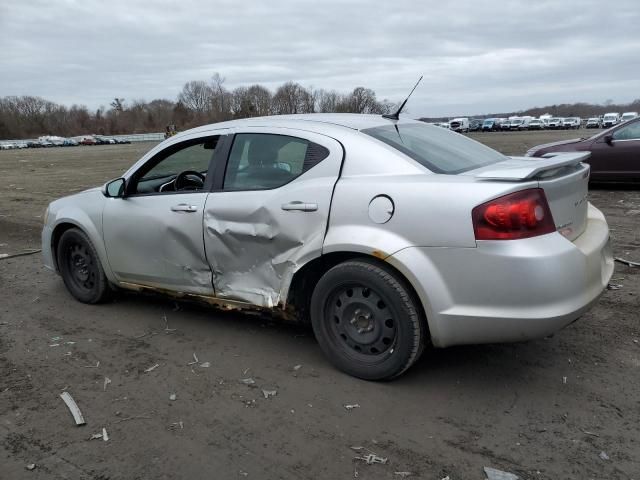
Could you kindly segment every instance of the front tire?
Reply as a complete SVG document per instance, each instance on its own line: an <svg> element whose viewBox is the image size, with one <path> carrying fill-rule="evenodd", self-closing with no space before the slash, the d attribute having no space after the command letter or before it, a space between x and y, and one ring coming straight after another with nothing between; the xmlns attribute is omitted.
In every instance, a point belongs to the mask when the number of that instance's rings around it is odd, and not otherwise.
<svg viewBox="0 0 640 480"><path fill-rule="evenodd" d="M63 233L57 245L57 257L58 267L66 287L73 297L82 303L94 304L108 301L112 296L112 292L95 248L85 233L78 228L71 228Z"/></svg>
<svg viewBox="0 0 640 480"><path fill-rule="evenodd" d="M311 301L311 317L314 333L323 352L335 367L353 376L367 380L390 380L402 374L417 360L422 352L427 335L427 329L420 309L412 292L403 279L390 269L376 262L364 259L344 262L334 267L322 276L314 290Z"/></svg>

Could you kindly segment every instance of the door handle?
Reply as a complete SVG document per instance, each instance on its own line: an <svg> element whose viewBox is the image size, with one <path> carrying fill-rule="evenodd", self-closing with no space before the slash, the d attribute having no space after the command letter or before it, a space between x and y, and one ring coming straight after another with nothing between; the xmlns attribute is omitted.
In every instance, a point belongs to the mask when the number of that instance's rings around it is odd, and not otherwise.
<svg viewBox="0 0 640 480"><path fill-rule="evenodd" d="M318 205L315 203L307 203L299 201L295 201L291 202L285 203L281 205L282 210L289 211L295 211L312 212L318 210Z"/></svg>
<svg viewBox="0 0 640 480"><path fill-rule="evenodd" d="M190 213L197 212L198 208L198 207L194 205L183 204L179 204L171 207L171 211L176 212L181 212Z"/></svg>

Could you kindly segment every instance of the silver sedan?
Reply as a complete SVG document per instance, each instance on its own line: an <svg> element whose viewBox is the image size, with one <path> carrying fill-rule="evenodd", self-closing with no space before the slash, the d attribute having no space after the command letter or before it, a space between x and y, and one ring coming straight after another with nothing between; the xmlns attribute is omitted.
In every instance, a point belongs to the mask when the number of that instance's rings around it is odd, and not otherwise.
<svg viewBox="0 0 640 480"><path fill-rule="evenodd" d="M204 126L175 135L152 149L119 178L102 186L52 202L47 211L42 237L45 266L59 273L72 296L86 304L107 301L117 289L158 292L230 308L265 310L311 324L322 351L337 368L361 378L374 380L396 378L415 362L426 345L441 347L473 343L522 341L547 336L579 318L601 294L613 272L608 226L602 214L586 200L590 167L582 162L589 153L571 153L545 158L510 158L461 135L416 121L369 115L334 115L315 114L247 119Z"/></svg>

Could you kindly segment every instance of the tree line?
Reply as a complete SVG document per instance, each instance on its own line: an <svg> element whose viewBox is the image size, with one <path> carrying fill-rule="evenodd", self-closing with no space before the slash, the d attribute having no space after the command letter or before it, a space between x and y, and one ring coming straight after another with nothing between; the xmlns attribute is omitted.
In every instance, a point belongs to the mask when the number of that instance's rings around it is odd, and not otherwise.
<svg viewBox="0 0 640 480"><path fill-rule="evenodd" d="M107 135L156 132L164 131L167 125L175 125L179 131L200 125L234 119L268 115L322 112L361 113L381 114L390 112L394 105L386 100L379 101L371 88L357 87L347 94L321 89L307 88L295 82L287 82L277 88L274 92L259 84L231 89L226 88L224 78L216 74L208 81L189 81L183 87L175 101L164 99L127 101L123 98L115 97L109 106L90 111L85 105L73 105L69 107L35 96L6 96L0 98L0 139L34 138L43 135L73 136L85 134Z"/></svg>

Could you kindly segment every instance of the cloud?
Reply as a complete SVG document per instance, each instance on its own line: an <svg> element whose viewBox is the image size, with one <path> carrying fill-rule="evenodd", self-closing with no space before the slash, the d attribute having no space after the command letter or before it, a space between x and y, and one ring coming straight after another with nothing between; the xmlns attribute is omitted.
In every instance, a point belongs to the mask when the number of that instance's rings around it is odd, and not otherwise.
<svg viewBox="0 0 640 480"><path fill-rule="evenodd" d="M374 89L379 97L400 102L421 73L426 77L408 105L412 115L441 115L513 110L538 105L577 101L603 102L606 98L627 102L639 96L637 88L640 72L637 0L618 0L614 9L594 0L482 2L464 0L455 2L419 2L404 0L385 2L326 0L322 2L303 0L259 2L172 0L150 2L78 0L53 0L4 3L0 8L0 95L36 94L64 104L83 103L92 108L108 104L114 96L130 99L176 98L185 81L209 78L215 72L222 74L229 88L258 83L274 88L289 79L310 86L346 92L361 85Z"/></svg>

